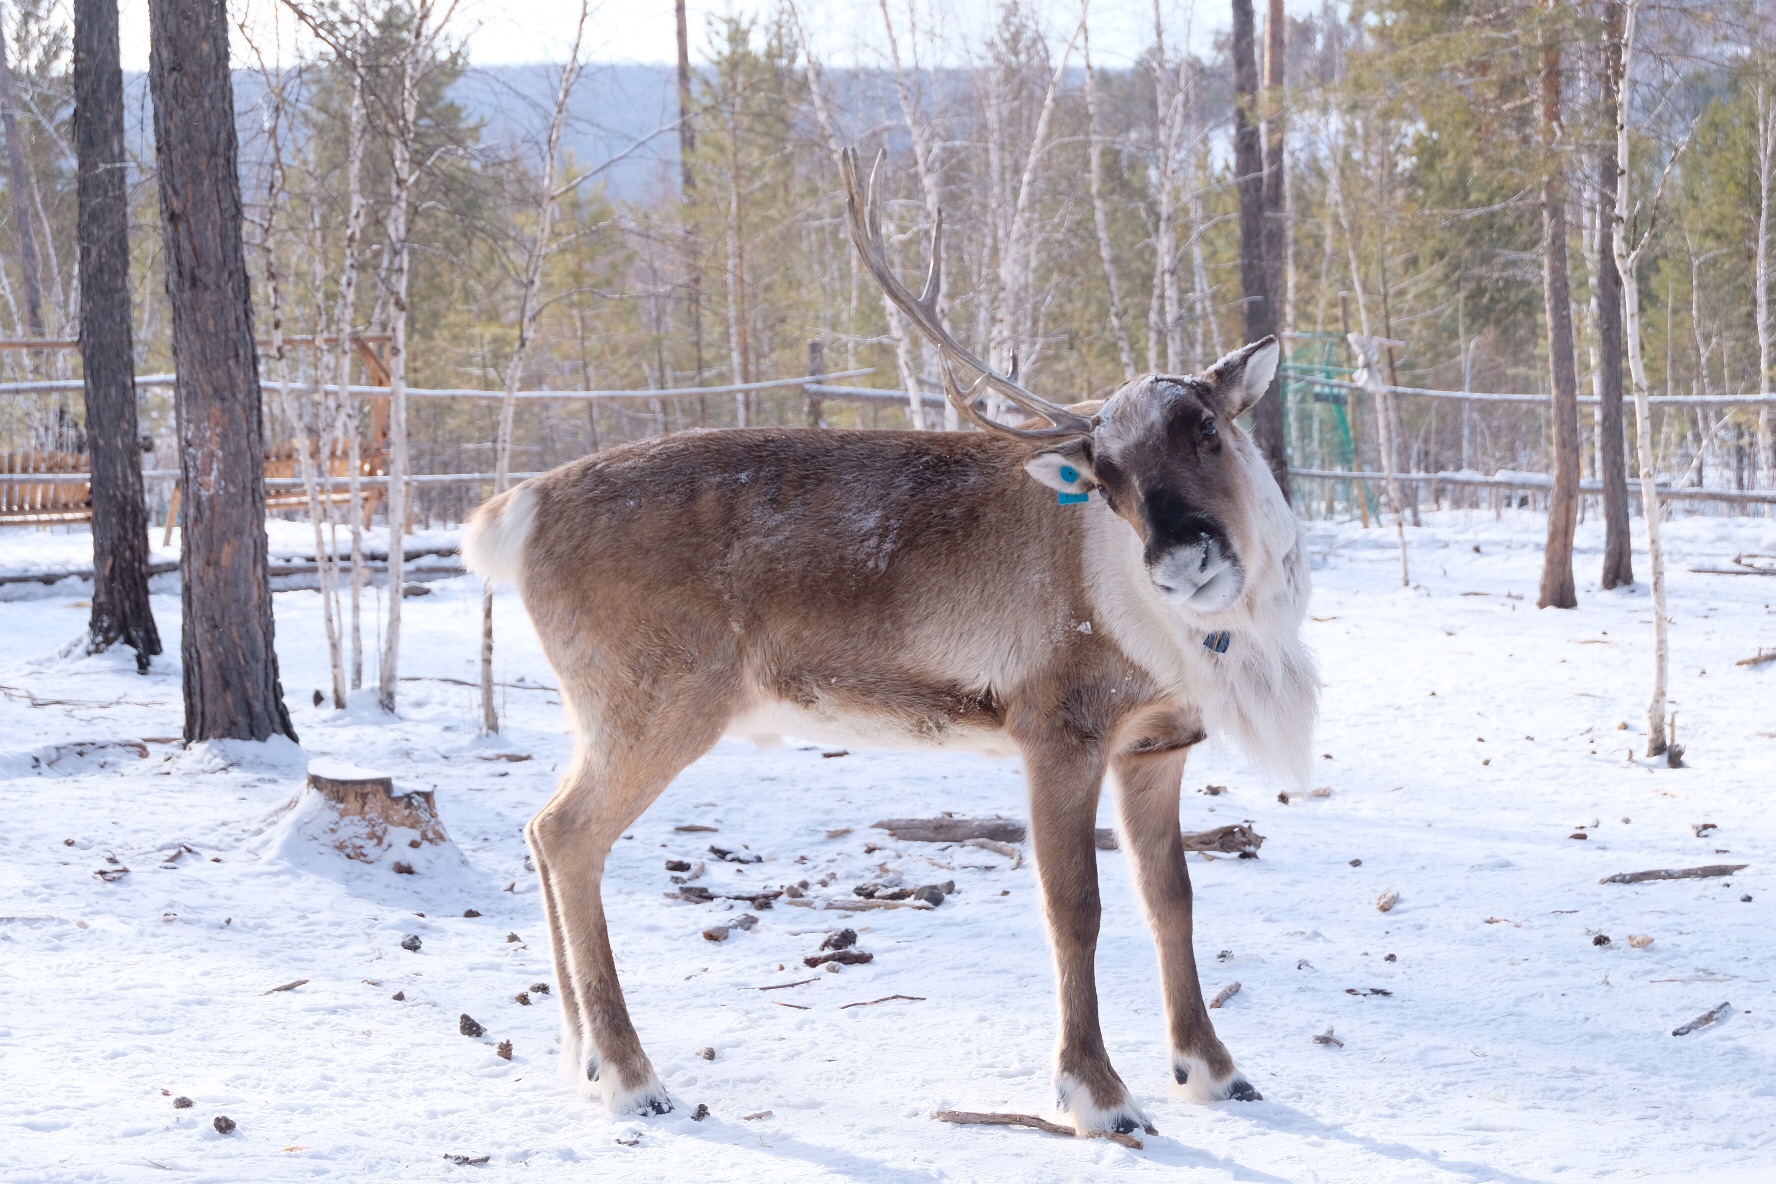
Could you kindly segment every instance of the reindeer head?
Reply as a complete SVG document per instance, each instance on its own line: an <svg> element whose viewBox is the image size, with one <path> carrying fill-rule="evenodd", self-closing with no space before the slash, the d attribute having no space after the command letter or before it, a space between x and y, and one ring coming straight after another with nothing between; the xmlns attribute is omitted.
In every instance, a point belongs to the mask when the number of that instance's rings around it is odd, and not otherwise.
<svg viewBox="0 0 1776 1184"><path fill-rule="evenodd" d="M864 262L886 294L938 348L947 397L961 414L985 430L1047 444L1028 459L1026 472L1067 499L1097 493L1140 537L1147 573L1160 597L1199 616L1223 612L1238 600L1246 582L1241 540L1252 537L1247 507L1274 489L1253 489L1257 477L1270 484L1268 473L1247 434L1234 420L1264 394L1276 371L1280 349L1274 336L1249 344L1219 360L1200 376L1151 375L1124 384L1090 416L1039 397L1019 383L1015 366L1005 375L986 365L954 339L935 312L941 281L941 214L933 231L931 264L923 295L916 297L899 281L886 259L874 175L866 195L860 184L855 153L847 149L843 159L852 237ZM988 417L975 403L985 389L993 392L1049 426L1011 426ZM958 369L975 376L966 389L957 378Z"/></svg>
<svg viewBox="0 0 1776 1184"><path fill-rule="evenodd" d="M1225 356L1201 376L1153 375L1127 382L1098 410L1091 433L1040 450L1026 463L1026 470L1037 480L1066 495L1099 492L1112 510L1129 523L1142 541L1145 566L1158 593L1169 602L1203 615L1221 612L1237 601L1246 580L1238 541L1243 534L1256 450L1235 418L1263 396L1277 367L1279 348L1274 338L1268 337Z"/></svg>

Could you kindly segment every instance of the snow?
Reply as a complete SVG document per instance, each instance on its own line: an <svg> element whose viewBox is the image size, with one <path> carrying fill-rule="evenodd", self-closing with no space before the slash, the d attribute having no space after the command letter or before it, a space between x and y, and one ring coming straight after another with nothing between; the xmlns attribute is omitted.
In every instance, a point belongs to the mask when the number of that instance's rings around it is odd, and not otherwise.
<svg viewBox="0 0 1776 1184"><path fill-rule="evenodd" d="M1074 1180L1113 1170L1129 1179L1386 1181L1767 1180L1776 1126L1776 996L1770 982L1776 667L1733 664L1776 643L1776 581L1689 573L1776 548L1776 521L1684 518L1670 522L1673 705L1689 768L1642 758L1651 644L1644 554L1633 589L1599 591L1599 524L1580 527L1580 608L1536 611L1542 519L1445 512L1409 533L1414 586L1402 589L1392 530L1316 525L1312 641L1327 676L1314 782L1332 794L1283 804L1238 753L1214 748L1193 759L1184 790L1187 829L1249 820L1268 840L1258 861L1191 857L1204 992L1244 984L1213 1019L1265 1102L1188 1105L1170 1086L1153 946L1120 853L1100 853L1105 909L1098 967L1104 1036L1115 1064L1161 1132L1138 1151L1105 1142L934 1122L938 1108L1047 1112L1055 1006L1034 868L981 849L894 842L870 822L945 811L1027 818L1018 764L984 757L722 744L678 780L614 850L604 892L631 1015L679 1110L663 1119L610 1118L558 1077L555 995L514 996L555 976L521 833L568 756L553 681L515 596L498 598L504 733L476 737L476 674L480 589L465 577L405 605L400 717L384 717L366 690L341 711L311 706L311 689L328 685L315 593L276 596L282 677L303 745L213 742L182 750L177 577L158 577L153 605L168 652L138 677L130 653L82 654L85 584L28 585L0 613L0 1176L9 1180L616 1179ZM372 766L406 789L433 789L451 843L413 850L398 830L368 864L329 847L302 783L306 760ZM809 879L818 899L887 874L959 886L939 909L852 913L668 900L667 858L707 862L700 883L722 893ZM0 534L0 566L15 572L79 567L86 536L66 529ZM830 974L801 966L827 932L850 924L876 961ZM1626 886L1598 882L1616 871L1748 862L1732 877ZM748 911L760 922L716 945L701 934ZM1725 1001L1727 1018L1682 1038L1671 1030ZM306 528L275 527L273 552L301 553ZM716 861L710 843L763 855L762 865ZM457 1033L464 1012L487 1027L479 1039Z"/></svg>

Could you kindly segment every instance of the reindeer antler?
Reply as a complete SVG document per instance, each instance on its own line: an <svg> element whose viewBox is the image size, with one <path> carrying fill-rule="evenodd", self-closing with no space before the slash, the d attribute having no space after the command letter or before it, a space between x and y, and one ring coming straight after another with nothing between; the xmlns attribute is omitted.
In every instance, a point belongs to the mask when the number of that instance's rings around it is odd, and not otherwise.
<svg viewBox="0 0 1776 1184"><path fill-rule="evenodd" d="M937 301L941 288L942 248L942 216L940 210L933 226L930 265L922 294L916 298L897 277L888 262L882 230L881 199L875 181L883 157L879 154L871 173L867 194L860 182L856 149L845 148L841 161L846 187L850 235L866 267L887 296L925 337L938 347L946 397L961 414L981 428L1020 438L1033 439L1087 435L1094 431L1094 421L1034 394L1017 381L1015 365L1011 375L1001 374L978 359L946 330L937 314ZM976 409L973 402L984 384L1024 411L1047 420L1054 426L1037 429L1016 428L991 419ZM964 391L954 370L959 367L978 376Z"/></svg>

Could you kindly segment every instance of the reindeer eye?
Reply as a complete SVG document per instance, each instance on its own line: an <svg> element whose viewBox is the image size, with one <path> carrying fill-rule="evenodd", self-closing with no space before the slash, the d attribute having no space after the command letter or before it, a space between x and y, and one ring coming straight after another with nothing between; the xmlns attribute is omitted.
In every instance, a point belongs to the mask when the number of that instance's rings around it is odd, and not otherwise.
<svg viewBox="0 0 1776 1184"><path fill-rule="evenodd" d="M1201 428L1201 434L1204 439L1215 439L1218 435L1218 430L1214 419L1205 419Z"/></svg>

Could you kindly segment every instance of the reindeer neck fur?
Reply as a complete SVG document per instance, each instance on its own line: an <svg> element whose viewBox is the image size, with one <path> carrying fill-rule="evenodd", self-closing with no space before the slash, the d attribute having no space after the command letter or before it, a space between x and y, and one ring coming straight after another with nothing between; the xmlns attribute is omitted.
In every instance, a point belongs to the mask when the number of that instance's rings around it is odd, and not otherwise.
<svg viewBox="0 0 1776 1184"><path fill-rule="evenodd" d="M1085 580L1094 608L1094 621L1126 655L1170 693L1197 707L1211 733L1232 741L1257 765L1299 787L1307 782L1319 687L1318 667L1299 635L1311 590L1304 532L1257 451L1243 431L1227 431L1249 489L1244 520L1233 525L1247 578L1241 597L1225 611L1209 616L1170 604L1156 590L1143 563L1141 542L1136 533L1098 498L1081 508L1087 516L1082 552ZM1204 638L1225 629L1233 638L1223 654L1205 647Z"/></svg>

